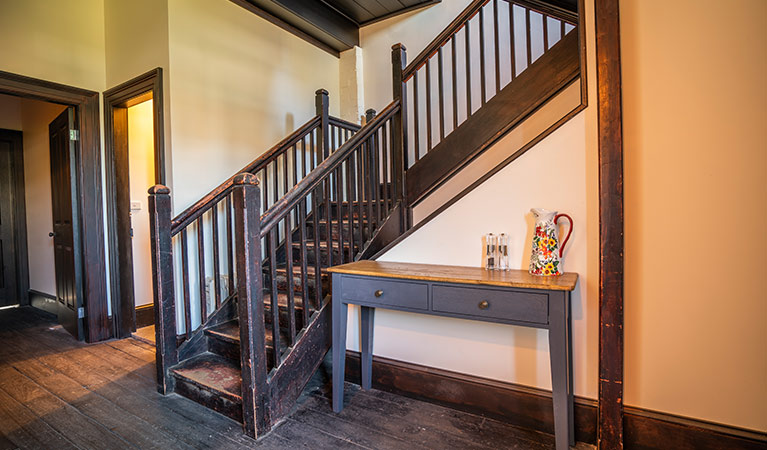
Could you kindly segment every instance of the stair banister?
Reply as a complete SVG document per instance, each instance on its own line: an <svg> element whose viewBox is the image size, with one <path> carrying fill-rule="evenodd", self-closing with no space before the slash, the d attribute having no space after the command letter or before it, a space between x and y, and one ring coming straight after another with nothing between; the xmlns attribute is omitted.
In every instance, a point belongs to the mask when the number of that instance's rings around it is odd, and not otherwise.
<svg viewBox="0 0 767 450"><path fill-rule="evenodd" d="M250 173L240 173L233 178L234 233L235 245L240 251L236 252L237 290L240 338L240 357L242 380L243 427L246 434L254 438L268 430L271 424L267 375L267 362L262 285L260 224L260 193L258 177Z"/></svg>
<svg viewBox="0 0 767 450"><path fill-rule="evenodd" d="M149 204L153 286L154 313L155 317L156 363L158 390L163 395L173 391L173 377L168 369L178 362L178 353L176 339L176 323L173 260L171 236L171 208L170 189L162 185L155 185L149 189Z"/></svg>

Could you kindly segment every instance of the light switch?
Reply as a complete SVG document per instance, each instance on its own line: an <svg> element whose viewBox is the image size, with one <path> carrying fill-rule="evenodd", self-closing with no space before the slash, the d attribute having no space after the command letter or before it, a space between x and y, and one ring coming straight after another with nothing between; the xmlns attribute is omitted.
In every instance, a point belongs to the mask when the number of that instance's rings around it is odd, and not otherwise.
<svg viewBox="0 0 767 450"><path fill-rule="evenodd" d="M131 201L130 204L130 210L133 211L139 211L142 209L140 201Z"/></svg>

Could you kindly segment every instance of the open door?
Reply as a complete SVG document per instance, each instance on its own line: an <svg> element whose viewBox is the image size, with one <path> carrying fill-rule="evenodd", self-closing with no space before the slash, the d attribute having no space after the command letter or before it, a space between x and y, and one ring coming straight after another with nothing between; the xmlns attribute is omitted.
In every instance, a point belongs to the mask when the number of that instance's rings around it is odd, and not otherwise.
<svg viewBox="0 0 767 450"><path fill-rule="evenodd" d="M84 339L82 314L83 308L81 236L79 226L78 203L79 195L76 180L77 135L75 119L76 115L74 107L70 107L49 124L53 230L49 235L53 238L56 282L56 294L58 302L58 320L61 325L79 340Z"/></svg>

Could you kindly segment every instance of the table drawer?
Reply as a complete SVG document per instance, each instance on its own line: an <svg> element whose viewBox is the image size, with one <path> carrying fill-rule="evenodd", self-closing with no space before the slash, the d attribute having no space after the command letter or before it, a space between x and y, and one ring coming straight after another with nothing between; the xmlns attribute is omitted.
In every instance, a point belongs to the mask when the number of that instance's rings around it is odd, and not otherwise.
<svg viewBox="0 0 767 450"><path fill-rule="evenodd" d="M346 277L342 278L342 300L357 303L381 305L382 307L389 306L422 310L428 310L428 285L424 283L390 280L383 280L379 278L367 278Z"/></svg>
<svg viewBox="0 0 767 450"><path fill-rule="evenodd" d="M436 312L444 312L490 319L511 320L544 324L548 323L548 295L514 291L483 288L468 288L462 287L433 285L433 291L432 310Z"/></svg>

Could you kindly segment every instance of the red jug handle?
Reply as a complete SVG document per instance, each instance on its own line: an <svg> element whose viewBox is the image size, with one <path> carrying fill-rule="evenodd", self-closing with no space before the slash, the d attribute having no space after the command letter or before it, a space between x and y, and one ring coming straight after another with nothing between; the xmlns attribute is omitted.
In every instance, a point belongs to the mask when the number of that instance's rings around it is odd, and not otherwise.
<svg viewBox="0 0 767 450"><path fill-rule="evenodd" d="M570 223L570 227L567 235L561 245L559 251L559 255L561 259L565 246L567 243L573 230L573 220L569 215L565 214L557 214L554 219L555 225L559 219L559 218L563 217L567 219Z"/></svg>

